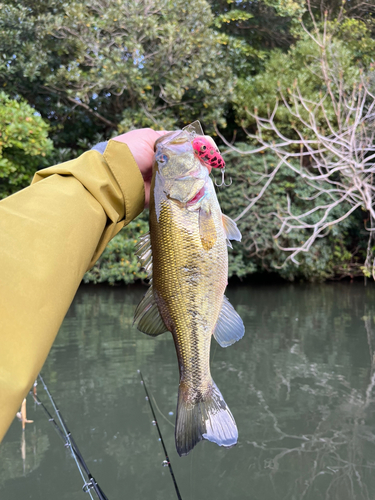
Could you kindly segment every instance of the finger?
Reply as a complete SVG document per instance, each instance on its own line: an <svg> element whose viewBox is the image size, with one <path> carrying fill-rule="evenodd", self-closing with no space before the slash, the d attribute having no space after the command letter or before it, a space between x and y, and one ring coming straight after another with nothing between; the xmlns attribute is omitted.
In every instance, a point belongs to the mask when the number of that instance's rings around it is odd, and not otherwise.
<svg viewBox="0 0 375 500"><path fill-rule="evenodd" d="M155 142L154 147L154 151L156 151L156 148L159 143L162 139L164 137L173 136L177 134L177 135L181 132L180 130L174 131L161 131L159 132L163 132L158 138Z"/></svg>
<svg viewBox="0 0 375 500"><path fill-rule="evenodd" d="M163 130L161 131L155 131L157 134L161 136L172 132L173 131L167 131Z"/></svg>

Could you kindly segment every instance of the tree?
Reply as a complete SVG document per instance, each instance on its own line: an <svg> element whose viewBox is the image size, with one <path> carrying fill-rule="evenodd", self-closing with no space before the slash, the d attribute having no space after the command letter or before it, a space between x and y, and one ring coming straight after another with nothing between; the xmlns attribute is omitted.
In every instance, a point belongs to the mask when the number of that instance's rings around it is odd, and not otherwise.
<svg viewBox="0 0 375 500"><path fill-rule="evenodd" d="M22 95L54 124L58 125L54 139L55 144L63 146L75 145L77 134L91 138L96 131L108 136L113 130L125 131L133 127L147 126L171 128L199 119L210 123L215 119L223 124L222 111L233 89L231 71L226 62L223 46L218 42L216 33L211 27L213 19L209 6L205 0L197 0L187 3L182 0L129 0L122 2L115 0L92 0L84 2L50 0L46 3L24 0L20 3L4 2L0 11L0 44L3 48L3 62L0 66L0 85L6 85L9 93Z"/></svg>

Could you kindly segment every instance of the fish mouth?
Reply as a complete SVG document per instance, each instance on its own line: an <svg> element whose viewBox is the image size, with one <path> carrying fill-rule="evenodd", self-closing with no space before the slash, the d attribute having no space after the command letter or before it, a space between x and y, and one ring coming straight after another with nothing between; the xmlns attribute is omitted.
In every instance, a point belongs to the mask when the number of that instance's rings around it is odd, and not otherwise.
<svg viewBox="0 0 375 500"><path fill-rule="evenodd" d="M190 206L196 203L202 199L205 195L206 193L205 186L203 186L195 195L192 199L187 202L187 205Z"/></svg>

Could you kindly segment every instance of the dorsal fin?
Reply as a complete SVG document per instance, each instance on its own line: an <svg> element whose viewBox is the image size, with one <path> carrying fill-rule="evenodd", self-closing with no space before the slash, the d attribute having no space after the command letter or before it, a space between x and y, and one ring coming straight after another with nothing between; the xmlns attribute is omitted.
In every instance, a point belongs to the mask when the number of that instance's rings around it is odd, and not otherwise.
<svg viewBox="0 0 375 500"><path fill-rule="evenodd" d="M222 215L222 220L225 233L228 240L232 240L241 241L242 236L236 224L232 219L227 216L223 214Z"/></svg>
<svg viewBox="0 0 375 500"><path fill-rule="evenodd" d="M231 345L242 338L245 332L245 328L241 318L230 303L226 296L224 296L223 303L215 329L213 333L214 337L221 347L227 347Z"/></svg>
<svg viewBox="0 0 375 500"><path fill-rule="evenodd" d="M142 266L147 273L147 276L150 280L152 277L152 253L150 233L148 232L140 237L136 247L136 254L140 260Z"/></svg>
<svg viewBox="0 0 375 500"><path fill-rule="evenodd" d="M150 287L138 305L135 312L133 324L136 324L138 330L152 336L156 336L168 331L161 317L153 295L152 282L152 253L150 233L148 232L139 238L136 250L136 254L139 258L142 266L145 270L150 281Z"/></svg>

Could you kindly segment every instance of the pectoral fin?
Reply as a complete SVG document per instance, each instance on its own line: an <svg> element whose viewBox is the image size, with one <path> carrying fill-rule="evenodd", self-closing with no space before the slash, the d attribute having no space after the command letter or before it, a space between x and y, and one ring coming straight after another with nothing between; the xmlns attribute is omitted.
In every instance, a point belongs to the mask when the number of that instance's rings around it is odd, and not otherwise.
<svg viewBox="0 0 375 500"><path fill-rule="evenodd" d="M214 245L217 239L217 235L215 226L211 211L208 206L208 209L201 207L199 211L199 228L200 236L203 248L207 251L211 249Z"/></svg>
<svg viewBox="0 0 375 500"><path fill-rule="evenodd" d="M227 347L231 345L242 338L245 332L245 328L241 318L230 303L228 299L224 296L222 308L214 331L213 333L214 337L221 347Z"/></svg>
<svg viewBox="0 0 375 500"><path fill-rule="evenodd" d="M167 331L168 331L161 316L154 298L152 287L151 285L147 292L137 307L135 312L133 324L136 324L138 330L151 336L157 336Z"/></svg>
<svg viewBox="0 0 375 500"><path fill-rule="evenodd" d="M223 214L222 215L222 220L225 233L228 240L232 240L241 241L242 236L236 224L232 219L227 216Z"/></svg>

